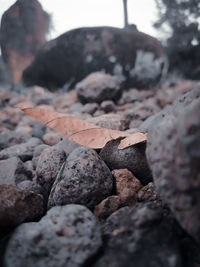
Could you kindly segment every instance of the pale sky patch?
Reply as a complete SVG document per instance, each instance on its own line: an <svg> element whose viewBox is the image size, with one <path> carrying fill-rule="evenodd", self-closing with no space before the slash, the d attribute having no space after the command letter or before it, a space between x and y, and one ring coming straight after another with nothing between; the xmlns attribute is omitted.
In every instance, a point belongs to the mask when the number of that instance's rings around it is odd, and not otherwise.
<svg viewBox="0 0 200 267"><path fill-rule="evenodd" d="M122 0L39 0L45 10L52 15L53 24L53 28L49 37L50 39L54 38L63 33L71 29L88 26L104 26L123 27L124 22L123 13L123 9ZM152 25L156 18L156 6L154 0L128 0L129 23L133 23L136 24L139 30L156 37L159 33L154 29ZM0 18L5 10L7 10L11 5L15 3L15 0L0 0Z"/></svg>

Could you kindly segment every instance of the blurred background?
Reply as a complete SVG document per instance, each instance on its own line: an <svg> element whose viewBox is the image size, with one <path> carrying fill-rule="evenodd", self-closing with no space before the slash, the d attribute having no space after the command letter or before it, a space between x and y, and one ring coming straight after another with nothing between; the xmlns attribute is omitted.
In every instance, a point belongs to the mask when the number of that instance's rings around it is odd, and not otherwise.
<svg viewBox="0 0 200 267"><path fill-rule="evenodd" d="M153 57L143 53L142 58L143 65L129 71L129 76L141 69L146 65L151 66L147 71L152 72L152 62L155 56L160 58L164 55L165 59L165 63L161 64L161 61L155 63L156 68L163 68L163 64L167 65L167 71L182 77L196 80L200 80L200 68L199 64L200 54L200 0L194 0L100 0L59 0L55 1L51 0L31 0L27 1L23 0L1 0L0 11L1 24L0 35L1 54L5 64L11 74L11 82L18 83L21 79L23 71L31 64L40 48L47 42L64 34L70 30L84 27L107 26L115 27L121 29L131 30L133 39L128 41L128 45L137 46L131 64L141 62L141 56L138 51L143 49L144 42L147 47L146 52L152 52L152 45L147 45L149 37L154 37L162 43L163 53L153 51ZM27 79L29 84L39 83L40 85L49 86L46 82L42 83L38 82L33 73ZM98 61L92 71L104 69L108 72L111 72L101 64L97 69ZM123 71L122 75L127 76L127 68L131 68L122 64ZM141 41L142 32L150 36ZM65 63L65 67L67 67L73 63ZM48 77L52 76L50 72L45 74ZM138 44L137 38L141 39ZM78 42L73 45L79 46ZM133 37L133 35L138 35L138 37ZM41 72L37 75L42 76ZM124 53L127 48L124 47ZM113 70L112 74L116 74ZM60 84L64 85L64 81ZM126 56L131 57L131 54ZM132 33L136 31L139 33ZM93 47L94 50L98 48Z"/></svg>
<svg viewBox="0 0 200 267"><path fill-rule="evenodd" d="M52 27L48 37L48 39L54 38L70 29L87 26L105 26L122 27L124 26L123 9L123 0L66 0L56 0L58 1L50 0L39 0L45 10L50 14L52 21ZM127 1L129 13L129 23L133 23L137 25L138 29L151 35L157 36L160 33L153 27L153 23L156 21L157 15L156 2L153 0L142 0L138 1L134 0ZM15 0L1 0L0 13L0 18L4 11L8 9L11 5L15 3Z"/></svg>

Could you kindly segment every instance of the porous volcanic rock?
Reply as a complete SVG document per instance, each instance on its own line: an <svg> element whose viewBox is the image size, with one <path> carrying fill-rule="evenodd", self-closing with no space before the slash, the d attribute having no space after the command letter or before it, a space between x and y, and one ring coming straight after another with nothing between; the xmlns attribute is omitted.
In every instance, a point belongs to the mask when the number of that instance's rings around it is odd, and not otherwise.
<svg viewBox="0 0 200 267"><path fill-rule="evenodd" d="M159 77L163 63L162 54L162 47L160 42L154 38L148 35L138 31L134 31L130 29L123 29L108 27L93 27L89 28L81 28L68 31L57 38L46 43L43 47L37 54L34 61L23 73L23 79L27 86L35 84L54 89L60 88L66 84L73 89L75 84L83 79L90 73L104 70L106 73L117 76L120 80L126 82L127 86L139 86L144 88L149 87L149 83L156 80Z"/></svg>
<svg viewBox="0 0 200 267"><path fill-rule="evenodd" d="M38 219L42 216L44 211L43 206L43 200L42 196L26 190L22 190L10 184L0 184L0 232L4 231L4 229L9 229L27 221L33 221Z"/></svg>
<svg viewBox="0 0 200 267"><path fill-rule="evenodd" d="M58 174L60 169L65 161L66 157L64 150L61 149L57 147L51 147L42 151L42 152L38 160L37 168L36 169L37 179L37 183L41 185L46 193L48 195L55 180Z"/></svg>
<svg viewBox="0 0 200 267"><path fill-rule="evenodd" d="M100 103L105 100L115 100L119 98L121 94L121 87L120 82L117 77L106 74L100 72L96 72L91 74L81 81L76 85L77 95L81 102L85 103L92 102L96 103Z"/></svg>
<svg viewBox="0 0 200 267"><path fill-rule="evenodd" d="M169 267L182 267L182 257L179 242L179 233L176 228L176 224L175 220L163 215L163 211L162 208L157 206L152 203L144 204L141 203L133 207L124 207L113 213L106 221L102 228L103 232L103 236L106 241L103 254L93 266L98 267L102 266L127 267L137 266L140 267L158 267L162 266Z"/></svg>
<svg viewBox="0 0 200 267"><path fill-rule="evenodd" d="M113 187L113 180L112 175L109 169L106 165L94 150L84 147L80 147L73 150L68 157L65 167L62 173L55 182L52 188L49 198L48 206L51 207L57 205L63 205L73 203L85 205L90 208L92 208L105 198L111 194Z"/></svg>
<svg viewBox="0 0 200 267"><path fill-rule="evenodd" d="M57 266L60 267L69 266L78 267L83 266L84 263L97 252L101 245L101 237L100 228L94 215L85 207L78 205L67 205L60 207L55 207L48 211L47 215L41 219L38 223L28 223L20 225L15 231L11 237L8 244L5 257L5 263L7 267L21 267L26 265L30 267L39 267L46 266L53 267Z"/></svg>
<svg viewBox="0 0 200 267"><path fill-rule="evenodd" d="M152 176L146 159L145 152L146 147L145 144L139 144L120 150L118 148L119 142L120 144L120 139L116 139L118 140L113 140L109 141L101 151L100 156L105 162L111 170L116 169L127 169L131 171L135 176L136 178L140 180L142 184L146 184L151 181L152 181Z"/></svg>
<svg viewBox="0 0 200 267"><path fill-rule="evenodd" d="M142 185L139 180L135 177L134 176L129 170L125 169L120 169L116 170L113 170L112 173L115 179L116 188L116 192L117 194L120 198L122 202L123 203L127 205L133 205L136 203L137 197L137 192L141 189Z"/></svg>
<svg viewBox="0 0 200 267"><path fill-rule="evenodd" d="M151 167L156 187L161 198L167 203L180 224L192 237L198 241L200 241L200 170L199 166L200 158L200 122L199 118L200 102L200 91L198 87L185 95L175 102L167 115L151 127L148 134L147 156L150 167Z"/></svg>

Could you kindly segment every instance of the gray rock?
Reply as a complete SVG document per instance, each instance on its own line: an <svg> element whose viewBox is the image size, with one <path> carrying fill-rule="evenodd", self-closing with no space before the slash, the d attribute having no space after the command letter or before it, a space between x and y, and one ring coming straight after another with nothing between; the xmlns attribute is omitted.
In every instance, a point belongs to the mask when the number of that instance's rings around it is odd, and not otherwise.
<svg viewBox="0 0 200 267"><path fill-rule="evenodd" d="M45 87L54 89L61 88L64 84L68 84L68 88L74 88L75 84L83 79L90 73L103 70L106 73L117 76L120 81L126 82L125 88L148 88L151 82L158 80L162 71L163 59L162 60L163 52L160 42L147 34L129 29L122 29L110 27L91 27L87 28L81 28L66 32L57 38L46 43L36 56L33 63L23 72L23 79L26 85L32 85L36 84Z"/></svg>
<svg viewBox="0 0 200 267"><path fill-rule="evenodd" d="M20 159L16 157L13 157L5 160L1 160L0 163L0 183L4 183L11 184L15 185L22 181L27 180L32 178L29 173L26 169L23 163Z"/></svg>
<svg viewBox="0 0 200 267"><path fill-rule="evenodd" d="M36 194L44 195L42 194L44 194L44 190L43 189L40 185L35 183L35 182L27 180L25 181L20 182L17 186L19 186L17 187L23 190L34 192Z"/></svg>
<svg viewBox="0 0 200 267"><path fill-rule="evenodd" d="M113 180L112 175L110 171L106 165L94 150L85 147L76 148L68 157L67 161L62 173L55 182L52 188L49 198L48 206L51 207L57 205L63 205L73 203L85 205L90 208L92 208L102 200L111 194L113 186Z"/></svg>
<svg viewBox="0 0 200 267"><path fill-rule="evenodd" d="M81 112L86 113L92 115L98 110L99 106L97 103L88 103L86 104L82 107L82 108Z"/></svg>
<svg viewBox="0 0 200 267"><path fill-rule="evenodd" d="M152 176L146 159L145 152L146 147L145 144L140 144L129 147L122 150L118 150L118 146L120 142L120 139L116 139L118 140L113 140L109 141L101 151L100 156L105 162L111 170L116 169L127 169L131 171L142 183L142 184L146 184L152 180Z"/></svg>
<svg viewBox="0 0 200 267"><path fill-rule="evenodd" d="M67 158L71 152L75 149L82 146L80 146L80 145L72 141L67 139L68 138L64 138L62 141L55 145L57 146L54 147L58 147L60 149L64 150L64 151L66 155Z"/></svg>
<svg viewBox="0 0 200 267"><path fill-rule="evenodd" d="M37 138L42 139L46 131L46 126L42 123L38 122L40 123L35 124L30 132L30 134L32 137L36 137Z"/></svg>
<svg viewBox="0 0 200 267"><path fill-rule="evenodd" d="M198 241L200 241L200 170L199 166L200 158L200 122L199 118L200 102L200 94L198 90L193 90L175 102L171 109L171 114L167 115L150 129L148 135L147 156L153 175L156 187L161 198L168 204L174 215L180 224L192 237Z"/></svg>
<svg viewBox="0 0 200 267"><path fill-rule="evenodd" d="M106 100L102 102L100 106L101 110L102 110L106 113L113 112L115 109L115 103L111 100Z"/></svg>
<svg viewBox="0 0 200 267"><path fill-rule="evenodd" d="M11 131L5 131L7 132L0 133L0 150L4 149L11 146L27 142L30 138L31 137L27 134L21 132Z"/></svg>
<svg viewBox="0 0 200 267"><path fill-rule="evenodd" d="M76 85L76 88L78 96L81 102L85 103L92 102L100 103L105 100L115 100L119 98L121 93L121 88L119 80L115 77L108 74L105 74L100 72L96 72L89 75L83 80Z"/></svg>
<svg viewBox="0 0 200 267"><path fill-rule="evenodd" d="M29 179L32 180L33 178L33 176L34 178L36 174L34 169L33 164L31 160L24 162L24 166L28 175Z"/></svg>
<svg viewBox="0 0 200 267"><path fill-rule="evenodd" d="M122 131L126 129L128 125L128 123L125 116L119 114L109 113L110 114L106 114L95 117L88 119L88 121L98 126L103 128L107 128L115 130L120 130Z"/></svg>
<svg viewBox="0 0 200 267"><path fill-rule="evenodd" d="M100 228L93 214L85 207L78 205L69 205L65 206L52 208L38 223L29 223L23 224L17 228L9 241L6 252L5 259L5 263L7 267L21 267L26 265L30 267L41 267L45 266L54 267L62 267L66 266L71 267L80 267L96 253L100 247L102 242L101 239Z"/></svg>
<svg viewBox="0 0 200 267"><path fill-rule="evenodd" d="M150 97L154 95L155 93L155 92L144 90L130 89L128 90L124 90L121 97L118 102L119 105L123 105L127 103L141 102Z"/></svg>
<svg viewBox="0 0 200 267"><path fill-rule="evenodd" d="M41 154L44 149L49 148L49 146L45 144L41 144L37 146L34 150L32 160L33 168L36 169L39 158Z"/></svg>
<svg viewBox="0 0 200 267"><path fill-rule="evenodd" d="M44 211L43 208L43 200L42 196L26 190L22 190L10 184L0 184L0 232L4 231L4 229L9 229L27 221L33 221L39 219L42 215Z"/></svg>
<svg viewBox="0 0 200 267"><path fill-rule="evenodd" d="M159 123L167 114L168 116L168 112L165 110L163 110L159 112L151 116L150 116L141 123L138 128L139 128L139 130L147 133L150 129L150 128L155 127L157 123Z"/></svg>
<svg viewBox="0 0 200 267"><path fill-rule="evenodd" d="M42 186L47 195L48 195L55 180L63 163L65 162L66 156L64 150L54 146L43 150L39 158L36 170L37 178L37 183Z"/></svg>
<svg viewBox="0 0 200 267"><path fill-rule="evenodd" d="M72 104L68 110L68 113L78 113L76 112L80 113L82 111L83 105L79 102Z"/></svg>
<svg viewBox="0 0 200 267"><path fill-rule="evenodd" d="M102 228L104 237L107 241L104 248L104 252L101 258L99 258L93 266L98 267L102 266L123 267L130 267L134 266L141 267L158 267L162 266L167 267L179 267L183 266L179 242L179 233L176 228L175 220L165 217L161 208L150 203L148 204L141 204L134 207L124 207L113 213L106 221Z"/></svg>
<svg viewBox="0 0 200 267"><path fill-rule="evenodd" d="M36 138L32 138L28 140L28 142L20 144L14 145L11 147L6 148L0 152L0 160L7 159L13 157L19 157L22 161L26 161L32 159L34 150L38 145L42 143L42 142L40 139Z"/></svg>
<svg viewBox="0 0 200 267"><path fill-rule="evenodd" d="M160 111L160 107L157 104L155 98L151 97L151 98L146 99L142 102L133 103L131 107L129 103L129 108L126 108L123 114L130 122L130 124L129 128L136 128L145 120L152 115L155 114Z"/></svg>
<svg viewBox="0 0 200 267"><path fill-rule="evenodd" d="M151 182L149 183L145 186L140 189L137 195L137 200L140 202L158 201L161 201L156 189L154 183Z"/></svg>

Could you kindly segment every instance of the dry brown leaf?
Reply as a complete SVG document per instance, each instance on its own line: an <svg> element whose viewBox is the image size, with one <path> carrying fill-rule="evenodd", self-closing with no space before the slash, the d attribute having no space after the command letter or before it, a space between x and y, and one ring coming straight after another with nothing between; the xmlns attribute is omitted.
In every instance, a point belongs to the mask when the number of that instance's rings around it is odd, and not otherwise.
<svg viewBox="0 0 200 267"><path fill-rule="evenodd" d="M84 120L71 116L62 114L63 113L56 113L59 114L56 118L54 118L46 123L46 125L52 128L56 129L62 133L66 135L70 132L74 133L76 132L80 132L80 131L89 129L97 127L97 126Z"/></svg>
<svg viewBox="0 0 200 267"><path fill-rule="evenodd" d="M135 144L146 141L146 134L139 132L132 134L123 131L113 130L105 128L100 128L97 126L84 120L65 114L56 112L53 108L48 106L42 107L31 107L26 104L19 104L17 107L27 114L41 121L46 125L52 128L57 130L66 135L72 132L72 134L67 138L81 145L86 146L90 148L97 149L104 147L108 141L122 137L126 137L119 143L118 149L122 149Z"/></svg>
<svg viewBox="0 0 200 267"><path fill-rule="evenodd" d="M130 135L131 134L121 131L113 130L105 128L94 128L92 129L88 129L75 133L68 137L68 139L73 141L81 145L86 146L90 148L97 149L103 148L107 142L113 139L116 139L120 137L126 137Z"/></svg>
<svg viewBox="0 0 200 267"><path fill-rule="evenodd" d="M139 143L147 141L147 135L145 133L141 132L136 132L121 140L120 145L119 143L118 149L123 149L134 145Z"/></svg>
<svg viewBox="0 0 200 267"><path fill-rule="evenodd" d="M17 107L27 114L41 121L46 125L52 128L57 130L66 135L70 132L78 132L86 129L93 128L97 127L97 126L93 124L75 117L61 113L56 112L54 109L48 106L42 107L29 107L28 108L26 104L19 104L21 105L17 105Z"/></svg>
<svg viewBox="0 0 200 267"><path fill-rule="evenodd" d="M20 109L25 113L28 115L45 123L49 120L55 118L57 115L55 111L52 107L48 106L42 107L38 107L30 106L30 104L28 103L22 103L15 106Z"/></svg>

